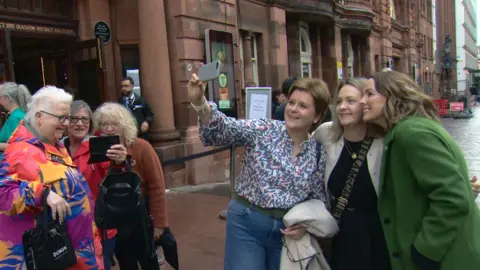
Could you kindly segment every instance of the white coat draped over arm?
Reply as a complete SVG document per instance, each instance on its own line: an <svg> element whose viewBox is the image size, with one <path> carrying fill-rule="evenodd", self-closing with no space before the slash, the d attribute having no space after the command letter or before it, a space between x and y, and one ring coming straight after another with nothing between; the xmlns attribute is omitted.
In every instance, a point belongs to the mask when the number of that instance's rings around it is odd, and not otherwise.
<svg viewBox="0 0 480 270"><path fill-rule="evenodd" d="M281 256L281 265L280 270L302 269L313 270L329 270L330 268L325 258L316 237L323 238L330 238L337 233L339 229L336 221L327 209L323 201L315 199L312 199L296 205L286 213L283 219L285 226L289 227L298 224L306 228L307 232L301 239L295 240L289 237L284 236L284 245Z"/></svg>

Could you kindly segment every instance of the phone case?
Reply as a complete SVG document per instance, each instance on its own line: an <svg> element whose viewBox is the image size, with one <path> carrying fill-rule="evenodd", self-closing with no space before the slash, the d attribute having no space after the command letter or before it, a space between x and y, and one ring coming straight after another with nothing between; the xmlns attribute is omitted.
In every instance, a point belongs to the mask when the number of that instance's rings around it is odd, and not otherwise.
<svg viewBox="0 0 480 270"><path fill-rule="evenodd" d="M220 61L214 61L216 62L209 63L201 67L200 68L198 76L200 81L208 81L213 80L219 77L221 68L221 64Z"/></svg>
<svg viewBox="0 0 480 270"><path fill-rule="evenodd" d="M120 142L120 137L118 136L101 136L99 137L91 137L89 140L90 157L87 163L88 164L97 163L107 161L110 159L105 155L112 145L119 144Z"/></svg>

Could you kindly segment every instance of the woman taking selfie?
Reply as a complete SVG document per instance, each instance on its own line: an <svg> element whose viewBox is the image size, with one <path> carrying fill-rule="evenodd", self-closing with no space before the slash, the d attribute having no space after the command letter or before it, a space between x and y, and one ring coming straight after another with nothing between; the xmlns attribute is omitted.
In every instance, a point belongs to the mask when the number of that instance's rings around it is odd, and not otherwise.
<svg viewBox="0 0 480 270"><path fill-rule="evenodd" d="M480 212L474 201L466 163L461 150L440 123L434 103L409 76L394 71L386 71L377 73L367 81L362 102L365 122L375 125L385 130L383 158L379 183L379 212L390 256L392 270L415 269L427 270L434 269L454 269L471 270L478 269L480 264Z"/></svg>
<svg viewBox="0 0 480 270"><path fill-rule="evenodd" d="M214 145L226 145L234 143L245 147L245 160L239 177L235 180L234 195L229 204L227 216L227 227L224 270L278 270L280 266L280 258L283 245L282 233L288 236L299 228L295 227L283 229L282 218L291 207L310 198L325 200L323 184L324 151L309 134L320 122L330 101L330 95L326 85L323 81L315 79L301 79L295 82L291 88L285 112L285 122L267 119L237 120L226 116L218 110L216 104L206 101L203 82L199 81L197 75L193 74L188 86L188 96L193 108L198 112L199 120L200 138L205 146Z"/></svg>
<svg viewBox="0 0 480 270"><path fill-rule="evenodd" d="M377 209L377 197L379 193L379 181L381 160L383 149L383 141L374 127L363 122L363 109L360 103L362 97L366 79L362 78L352 78L340 84L339 90L334 99L333 122L327 122L318 127L313 136L325 147L326 154L325 185L333 216L337 219L339 227L339 233L333 237L330 258L330 265L332 270L349 270L353 269L386 270L390 269L389 256Z"/></svg>

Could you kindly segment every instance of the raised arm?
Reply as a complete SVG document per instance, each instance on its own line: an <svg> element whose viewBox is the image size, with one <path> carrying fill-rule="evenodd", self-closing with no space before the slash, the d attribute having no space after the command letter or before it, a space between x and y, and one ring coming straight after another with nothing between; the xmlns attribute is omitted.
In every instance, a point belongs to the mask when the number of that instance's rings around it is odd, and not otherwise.
<svg viewBox="0 0 480 270"><path fill-rule="evenodd" d="M216 105L211 102L207 102L204 93L204 87L203 83L199 81L197 75L193 74L188 86L188 95L193 109L197 112L199 119L200 137L205 146L214 145L226 145L234 143L241 145L251 145L268 130L273 127L272 121L267 119L245 120L237 120L227 116L218 110Z"/></svg>

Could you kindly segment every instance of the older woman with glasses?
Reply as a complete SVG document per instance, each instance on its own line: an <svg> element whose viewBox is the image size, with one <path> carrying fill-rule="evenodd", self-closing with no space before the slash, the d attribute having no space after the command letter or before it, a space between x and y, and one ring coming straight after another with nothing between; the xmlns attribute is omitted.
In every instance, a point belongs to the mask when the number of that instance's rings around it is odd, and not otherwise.
<svg viewBox="0 0 480 270"><path fill-rule="evenodd" d="M107 155L112 161L92 164L88 164L90 153L89 141L93 128L93 114L89 105L82 100L77 100L72 103L70 113L70 122L67 131L67 137L63 140L64 144L73 160L85 178L95 200L97 198L99 186L103 179L108 173L111 163L118 165L125 161L127 152L126 148L120 144L112 146ZM115 245L115 237L117 230L107 230L106 239L102 239L103 257L105 270L110 270L113 258Z"/></svg>
<svg viewBox="0 0 480 270"><path fill-rule="evenodd" d="M48 86L39 90L28 105L28 111L24 120L12 135L0 165L0 222L1 226L0 235L0 269L24 269L25 261L22 240L22 232L35 227L35 216L42 207L42 195L47 192L46 202L50 208L51 218L66 223L68 230L77 258L77 263L68 269L98 269L102 262L98 262L95 255L95 245L94 241L93 208L93 200L86 181L74 164L66 149L59 141L69 123L72 97L63 90L52 86Z"/></svg>

